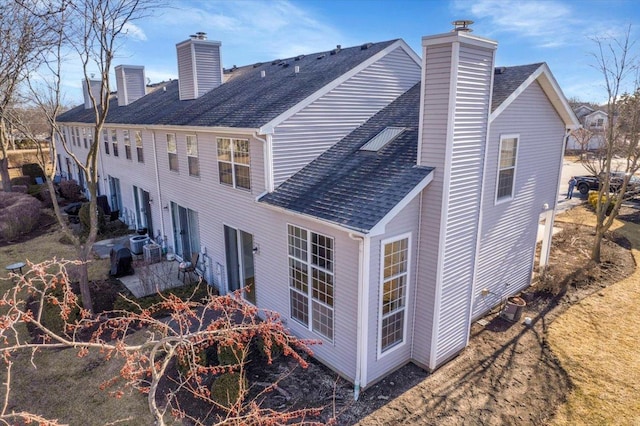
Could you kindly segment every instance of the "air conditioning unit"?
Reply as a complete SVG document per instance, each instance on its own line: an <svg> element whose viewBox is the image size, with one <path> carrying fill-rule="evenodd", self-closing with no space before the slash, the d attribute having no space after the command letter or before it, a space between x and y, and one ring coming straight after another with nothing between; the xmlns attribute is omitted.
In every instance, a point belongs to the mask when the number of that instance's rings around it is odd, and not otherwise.
<svg viewBox="0 0 640 426"><path fill-rule="evenodd" d="M160 245L156 244L148 244L143 247L144 255L144 259L146 263L155 263L161 261L162 253Z"/></svg>

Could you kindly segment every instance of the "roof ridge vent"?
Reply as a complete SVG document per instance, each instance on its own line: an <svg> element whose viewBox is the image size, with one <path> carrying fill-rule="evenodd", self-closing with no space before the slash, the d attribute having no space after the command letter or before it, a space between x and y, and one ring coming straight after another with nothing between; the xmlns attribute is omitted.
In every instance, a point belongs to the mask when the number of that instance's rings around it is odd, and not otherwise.
<svg viewBox="0 0 640 426"><path fill-rule="evenodd" d="M361 51L362 50L366 50L370 48L373 44L374 43L369 42L367 43L366 43L360 46Z"/></svg>
<svg viewBox="0 0 640 426"><path fill-rule="evenodd" d="M337 45L336 48L330 51L330 55L334 55L340 52L341 50L341 45Z"/></svg>
<svg viewBox="0 0 640 426"><path fill-rule="evenodd" d="M297 56L296 56L294 60L297 61L298 61L305 57L305 55L299 55Z"/></svg>
<svg viewBox="0 0 640 426"><path fill-rule="evenodd" d="M453 27L455 28L451 31L454 32L469 32L469 33L473 31L470 27L474 22L475 21L469 20L456 20L452 22Z"/></svg>
<svg viewBox="0 0 640 426"><path fill-rule="evenodd" d="M503 67L497 67L494 69L494 73L497 74L502 74L506 71L506 67L502 66Z"/></svg>

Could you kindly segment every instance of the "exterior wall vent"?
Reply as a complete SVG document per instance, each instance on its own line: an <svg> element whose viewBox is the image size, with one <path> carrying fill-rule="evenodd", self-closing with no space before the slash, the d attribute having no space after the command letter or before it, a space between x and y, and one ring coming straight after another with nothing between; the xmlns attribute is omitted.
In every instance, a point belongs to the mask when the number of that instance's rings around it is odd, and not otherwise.
<svg viewBox="0 0 640 426"><path fill-rule="evenodd" d="M146 90L144 68L143 66L125 65L120 65L115 67L115 71L117 87L118 105L123 106L129 105L146 94Z"/></svg>
<svg viewBox="0 0 640 426"><path fill-rule="evenodd" d="M84 108L89 109L93 107L92 103L91 98L89 94L89 89L97 104L101 103L100 102L100 93L102 84L102 80L89 80L89 88L87 85L87 81L83 79L82 82L84 101Z"/></svg>
<svg viewBox="0 0 640 426"><path fill-rule="evenodd" d="M221 85L223 81L223 71L221 57L221 43L218 41L207 40L205 33L198 32L189 39L176 45L178 65L179 85L179 92L180 100L187 100L196 99L213 89Z"/></svg>

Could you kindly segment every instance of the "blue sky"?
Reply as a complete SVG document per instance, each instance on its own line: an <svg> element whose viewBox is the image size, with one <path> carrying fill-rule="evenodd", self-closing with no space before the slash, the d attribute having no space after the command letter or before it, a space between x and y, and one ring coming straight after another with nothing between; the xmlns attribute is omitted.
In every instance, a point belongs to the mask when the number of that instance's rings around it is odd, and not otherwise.
<svg viewBox="0 0 640 426"><path fill-rule="evenodd" d="M638 25L631 30L635 40L640 32L640 2L633 0L551 0L535 1L491 0L454 0L450 1L416 0L168 0L169 7L133 24L119 50L114 64L144 65L146 76L153 82L177 78L175 45L197 31L207 32L208 39L222 41L223 67L239 66L297 55L329 50L339 44L345 47L371 42L402 38L421 56L421 37L451 31L451 21L458 19L473 19L474 34L498 40L497 65L509 66L539 62L547 62L567 97L576 97L585 101L604 102L606 97L601 74L593 68L596 46L590 37L620 36L634 19ZM72 61L66 66L65 99L73 104L81 101L79 64Z"/></svg>

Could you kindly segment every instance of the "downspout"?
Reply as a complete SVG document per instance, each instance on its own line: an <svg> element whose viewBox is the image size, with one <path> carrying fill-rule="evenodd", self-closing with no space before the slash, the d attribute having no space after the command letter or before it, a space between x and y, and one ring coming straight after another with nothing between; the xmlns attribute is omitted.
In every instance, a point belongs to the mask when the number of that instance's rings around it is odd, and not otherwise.
<svg viewBox="0 0 640 426"><path fill-rule="evenodd" d="M167 244L165 230L163 212L163 205L161 193L160 178L159 171L157 154L156 145L156 137L155 132L153 129L151 132L152 136L152 140L154 159L154 166L156 178L156 186L158 201L158 207L160 215L161 235L164 246L165 249L169 245Z"/></svg>
<svg viewBox="0 0 640 426"><path fill-rule="evenodd" d="M421 240L421 235L423 216L422 217L423 203L424 189L420 192L419 203L418 229L416 241L416 254L415 279L413 305L413 310L411 330L411 338L412 344L410 350L410 358L414 360L415 336L415 332L416 316L418 303L418 293L419 275L421 260L420 254Z"/></svg>
<svg viewBox="0 0 640 426"><path fill-rule="evenodd" d="M264 174L266 193L274 191L273 177L272 172L273 169L272 164L272 147L273 143L272 138L272 134L268 133L264 134L264 138L258 136L258 132L254 132L253 137L257 140L263 142L264 146L263 154L264 168ZM265 194L261 194L258 198L259 198Z"/></svg>
<svg viewBox="0 0 640 426"><path fill-rule="evenodd" d="M365 268L364 264L368 256L370 241L369 237L356 235L349 233L349 237L359 242L358 281L358 308L357 312L356 367L354 383L354 400L357 401L360 395L361 385L366 386L366 370L367 342L368 322L364 319L368 312L368 298L369 294L368 277L368 268Z"/></svg>

